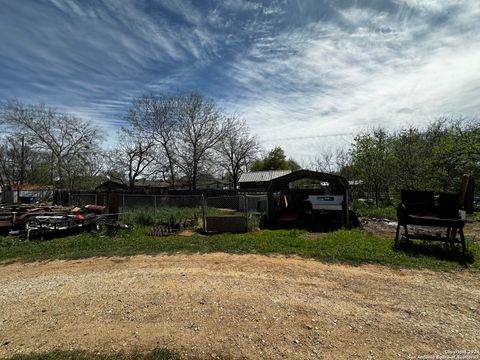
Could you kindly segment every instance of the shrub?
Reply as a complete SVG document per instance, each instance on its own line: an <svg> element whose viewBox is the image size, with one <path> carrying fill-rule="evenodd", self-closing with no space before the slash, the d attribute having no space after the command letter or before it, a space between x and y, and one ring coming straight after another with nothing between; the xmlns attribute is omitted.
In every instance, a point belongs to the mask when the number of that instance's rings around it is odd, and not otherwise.
<svg viewBox="0 0 480 360"><path fill-rule="evenodd" d="M352 207L358 217L375 218L381 218L393 220L396 220L396 207L392 205L382 206L377 207L374 205L370 204L357 200L352 203Z"/></svg>
<svg viewBox="0 0 480 360"><path fill-rule="evenodd" d="M120 221L127 223L132 223L138 226L153 226L173 222L179 222L184 223L185 221L189 221L194 224L196 224L199 216L202 216L202 208L200 207L189 208L169 207L163 207L159 208L135 208L126 210L121 216Z"/></svg>

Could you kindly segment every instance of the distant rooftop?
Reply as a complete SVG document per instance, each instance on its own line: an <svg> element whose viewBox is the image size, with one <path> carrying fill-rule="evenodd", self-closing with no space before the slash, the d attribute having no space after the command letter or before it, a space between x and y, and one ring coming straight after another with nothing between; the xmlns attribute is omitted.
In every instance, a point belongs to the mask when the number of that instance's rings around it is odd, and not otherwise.
<svg viewBox="0 0 480 360"><path fill-rule="evenodd" d="M271 181L271 180L285 175L291 173L291 170L270 170L268 171L260 171L250 172L244 173L240 176L239 183L256 182L266 182Z"/></svg>
<svg viewBox="0 0 480 360"><path fill-rule="evenodd" d="M147 180L143 178L135 180L135 187L155 188L168 188L171 186L168 182L157 180Z"/></svg>

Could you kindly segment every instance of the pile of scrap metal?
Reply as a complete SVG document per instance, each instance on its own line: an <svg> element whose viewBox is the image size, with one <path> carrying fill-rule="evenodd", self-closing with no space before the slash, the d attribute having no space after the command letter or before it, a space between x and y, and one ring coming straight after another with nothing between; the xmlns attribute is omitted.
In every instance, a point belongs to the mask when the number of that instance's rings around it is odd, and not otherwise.
<svg viewBox="0 0 480 360"><path fill-rule="evenodd" d="M162 225L158 225L147 232L146 233L147 236L158 237L173 235L179 232L179 229L169 227L169 226Z"/></svg>
<svg viewBox="0 0 480 360"><path fill-rule="evenodd" d="M114 235L119 228L131 228L131 225L115 224L118 214L106 214L106 206L92 205L88 205L82 208L78 207L72 208L59 206L18 204L8 205L0 206L0 230L9 230L11 235L22 235L29 239L33 236L37 235L52 234L74 230L87 230L99 232L105 231L110 235Z"/></svg>
<svg viewBox="0 0 480 360"><path fill-rule="evenodd" d="M169 218L168 222L162 223L156 226L150 230L146 232L146 236L159 237L173 235L178 233L182 231L187 228L193 228L196 223L196 219L184 219L177 221L173 216Z"/></svg>

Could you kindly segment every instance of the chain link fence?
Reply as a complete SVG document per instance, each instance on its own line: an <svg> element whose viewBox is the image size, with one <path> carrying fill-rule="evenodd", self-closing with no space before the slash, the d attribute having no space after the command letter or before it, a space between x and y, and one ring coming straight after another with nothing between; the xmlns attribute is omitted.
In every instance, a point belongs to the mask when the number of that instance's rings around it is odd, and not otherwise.
<svg viewBox="0 0 480 360"><path fill-rule="evenodd" d="M96 204L97 198L96 193L91 193L93 194L69 194L68 203L69 206L75 206L82 207L91 204Z"/></svg>
<svg viewBox="0 0 480 360"><path fill-rule="evenodd" d="M167 207L177 207L182 208L199 207L203 206L203 195L152 195L130 194L121 194L119 201L120 209L123 212L136 208L151 208L155 210Z"/></svg>
<svg viewBox="0 0 480 360"><path fill-rule="evenodd" d="M70 193L68 202L69 206L84 206L90 204L106 205L110 212L123 214L128 218L140 217L145 220L143 225L148 225L163 221L168 218L176 217L178 221L185 220L181 217L198 218L198 227L206 232L214 232L218 233L229 232L234 233L251 231L259 227L267 208L267 195L242 195L209 197L205 199L203 195L160 195L138 194L121 194L117 193L103 194L80 194Z"/></svg>
<svg viewBox="0 0 480 360"><path fill-rule="evenodd" d="M252 231L258 228L261 224L262 220L265 215L267 207L267 199L266 195L237 195L235 196L229 196L211 197L205 199L205 213L204 228L206 232L227 232L236 233Z"/></svg>
<svg viewBox="0 0 480 360"><path fill-rule="evenodd" d="M147 208L158 209L164 207L194 207L203 206L203 195L159 195L137 194L124 194L112 193L108 194L98 193L69 193L67 202L69 206L84 206L90 204L104 205L109 206L114 202L118 204L118 211L123 212L137 208Z"/></svg>

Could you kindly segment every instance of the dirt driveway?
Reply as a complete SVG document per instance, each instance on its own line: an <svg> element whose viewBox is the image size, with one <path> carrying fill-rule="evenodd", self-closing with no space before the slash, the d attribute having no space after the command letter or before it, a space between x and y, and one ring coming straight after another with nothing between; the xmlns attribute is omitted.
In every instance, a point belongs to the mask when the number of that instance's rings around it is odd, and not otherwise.
<svg viewBox="0 0 480 360"><path fill-rule="evenodd" d="M147 351L157 347L175 350L181 354L212 358L219 356L235 358L292 359L322 358L327 359L405 359L409 355L445 354L449 351L461 350L480 351L480 289L479 274L470 272L439 272L391 269L379 266L362 266L328 265L312 260L251 255L230 255L217 253L204 255L138 256L127 258L100 258L77 261L56 261L44 263L0 265L0 357L6 357L17 353L44 352L54 349L81 350L106 353L117 352Z"/></svg>

